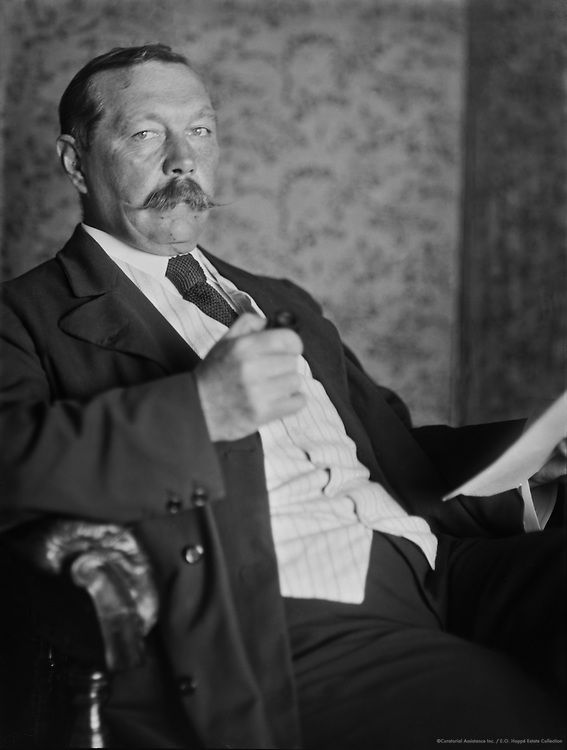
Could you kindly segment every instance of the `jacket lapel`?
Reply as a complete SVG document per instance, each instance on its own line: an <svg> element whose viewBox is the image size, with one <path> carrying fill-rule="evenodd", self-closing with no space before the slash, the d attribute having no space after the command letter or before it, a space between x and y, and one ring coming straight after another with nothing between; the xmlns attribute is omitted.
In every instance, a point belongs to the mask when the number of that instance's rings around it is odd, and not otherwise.
<svg viewBox="0 0 567 750"><path fill-rule="evenodd" d="M74 337L105 348L152 360L169 373L193 368L200 359L197 355L167 322L164 318L91 237L78 227L70 240L57 256L63 267L75 297L84 301L65 314L59 321L60 330Z"/></svg>
<svg viewBox="0 0 567 750"><path fill-rule="evenodd" d="M198 356L93 239L78 226L72 237L57 256L64 269L74 296L85 301L66 313L60 320L60 328L69 335L102 347L150 359L158 363L168 372L194 367L199 360ZM329 392L336 394L347 389L347 379L336 330L332 324L314 314L315 310L299 295L294 286L289 285L289 296L286 295L281 281L268 278L260 280L255 276L203 251L220 273L252 297L268 317L283 309L292 309L297 318L304 345L304 355L315 377L321 381Z"/></svg>

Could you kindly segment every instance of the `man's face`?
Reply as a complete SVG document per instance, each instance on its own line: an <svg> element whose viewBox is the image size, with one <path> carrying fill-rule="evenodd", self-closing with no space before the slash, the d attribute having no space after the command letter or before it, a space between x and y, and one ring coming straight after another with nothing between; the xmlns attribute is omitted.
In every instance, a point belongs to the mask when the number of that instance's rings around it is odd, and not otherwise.
<svg viewBox="0 0 567 750"><path fill-rule="evenodd" d="M101 72L94 77L95 90L102 98L104 113L96 125L89 148L79 150L82 174L84 179L83 200L85 222L103 230L142 250L165 255L188 251L193 248L208 216L207 203L197 190L197 201L191 200L194 192L189 189L189 203L179 199L175 190L172 197L151 201L149 208L144 205L153 192L190 179L209 196L213 195L218 153L215 114L206 90L197 75L184 65L152 61L123 70Z"/></svg>

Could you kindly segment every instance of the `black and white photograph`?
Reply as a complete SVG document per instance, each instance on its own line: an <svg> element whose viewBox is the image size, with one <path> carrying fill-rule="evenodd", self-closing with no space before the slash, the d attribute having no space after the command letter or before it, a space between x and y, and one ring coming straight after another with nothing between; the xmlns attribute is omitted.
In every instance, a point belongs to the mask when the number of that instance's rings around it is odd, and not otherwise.
<svg viewBox="0 0 567 750"><path fill-rule="evenodd" d="M408 750L496 745L567 747L567 2L563 0L2 0L0 18L0 749L98 748Z"/></svg>

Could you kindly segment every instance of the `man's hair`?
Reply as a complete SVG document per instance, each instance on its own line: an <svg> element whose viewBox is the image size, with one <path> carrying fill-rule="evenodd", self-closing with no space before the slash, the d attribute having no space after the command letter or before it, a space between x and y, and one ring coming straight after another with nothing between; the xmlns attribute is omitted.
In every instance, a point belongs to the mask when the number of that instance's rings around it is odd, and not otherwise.
<svg viewBox="0 0 567 750"><path fill-rule="evenodd" d="M61 134L68 134L74 137L83 148L88 149L93 132L104 111L104 104L92 83L93 76L101 71L131 67L151 61L183 64L192 70L191 62L183 55L175 52L168 46L161 43L134 47L117 47L89 61L73 78L62 95L59 106L59 115Z"/></svg>

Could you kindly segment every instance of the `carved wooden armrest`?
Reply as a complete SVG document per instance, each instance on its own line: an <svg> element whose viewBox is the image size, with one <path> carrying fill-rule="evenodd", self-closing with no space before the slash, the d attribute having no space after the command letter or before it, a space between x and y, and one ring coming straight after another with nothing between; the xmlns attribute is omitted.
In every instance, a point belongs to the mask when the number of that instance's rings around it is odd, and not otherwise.
<svg viewBox="0 0 567 750"><path fill-rule="evenodd" d="M13 550L15 558L27 563L26 567L55 577L68 578L88 595L94 609L103 649L104 671L98 666L75 671L71 679L77 716L70 743L74 747L105 747L107 742L100 718L100 709L107 683L107 674L137 666L144 660L144 639L157 620L159 603L150 562L131 531L118 525L87 522L81 520L56 518L34 522L9 533L7 537L7 546Z"/></svg>
<svg viewBox="0 0 567 750"><path fill-rule="evenodd" d="M150 562L130 530L117 525L92 523L79 520L57 519L37 523L11 540L12 545L17 546L18 552L38 569L53 575L69 575L73 583L88 593L94 606L103 642L106 667L111 671L126 669L138 665L143 658L145 637L156 622L158 614L158 597L152 574Z"/></svg>

